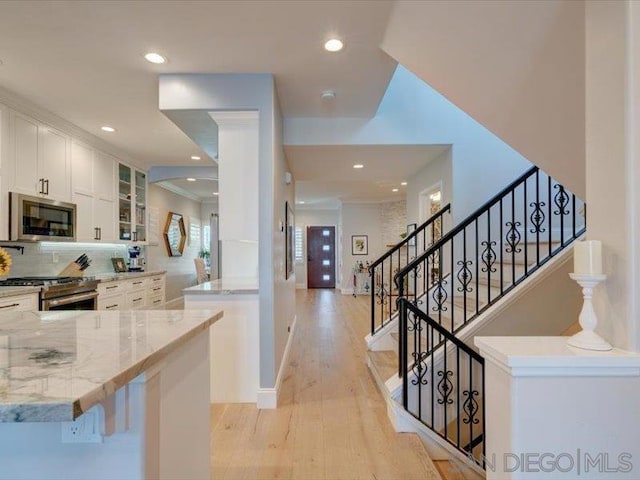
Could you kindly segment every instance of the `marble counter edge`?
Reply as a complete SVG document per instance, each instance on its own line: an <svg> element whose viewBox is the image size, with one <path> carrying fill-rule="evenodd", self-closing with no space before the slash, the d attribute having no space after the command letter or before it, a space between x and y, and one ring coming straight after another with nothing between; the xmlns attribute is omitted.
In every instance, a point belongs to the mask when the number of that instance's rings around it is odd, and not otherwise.
<svg viewBox="0 0 640 480"><path fill-rule="evenodd" d="M130 279L139 278L157 275L162 274L166 274L167 272L163 270L151 270L153 271L137 272L132 272L97 274L93 277L101 283L106 283L116 281L122 281Z"/></svg>
<svg viewBox="0 0 640 480"><path fill-rule="evenodd" d="M213 310L211 316L181 335L177 336L171 341L145 358L135 363L113 377L105 380L102 384L85 394L71 401L54 401L39 403L0 403L0 423L7 423L6 418L19 418L8 423L33 422L62 422L74 420L94 406L105 400L119 389L159 363L182 346L207 329L214 323L222 318L225 313L221 310L217 311Z"/></svg>

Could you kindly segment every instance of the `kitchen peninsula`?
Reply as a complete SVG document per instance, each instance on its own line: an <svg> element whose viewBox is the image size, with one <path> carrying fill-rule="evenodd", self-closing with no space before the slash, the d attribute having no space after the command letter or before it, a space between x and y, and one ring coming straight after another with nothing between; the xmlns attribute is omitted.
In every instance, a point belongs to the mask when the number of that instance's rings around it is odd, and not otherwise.
<svg viewBox="0 0 640 480"><path fill-rule="evenodd" d="M220 309L207 311L169 311L13 312L0 315L0 479L136 479L159 478L201 479L210 477L209 390L209 327L223 317Z"/></svg>

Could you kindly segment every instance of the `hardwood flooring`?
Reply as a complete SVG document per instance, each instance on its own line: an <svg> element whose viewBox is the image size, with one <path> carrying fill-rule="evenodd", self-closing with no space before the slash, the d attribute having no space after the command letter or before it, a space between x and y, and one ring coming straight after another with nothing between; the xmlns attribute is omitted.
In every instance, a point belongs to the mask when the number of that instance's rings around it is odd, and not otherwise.
<svg viewBox="0 0 640 480"><path fill-rule="evenodd" d="M324 480L360 479L437 480L441 478L416 434L399 434L394 431L386 415L386 405L367 367L364 339L368 329L369 315L367 299L341 295L337 290L297 290L297 322L290 355L283 379L278 410L258 410L251 404L221 404L212 406L212 477L217 480L263 479Z"/></svg>

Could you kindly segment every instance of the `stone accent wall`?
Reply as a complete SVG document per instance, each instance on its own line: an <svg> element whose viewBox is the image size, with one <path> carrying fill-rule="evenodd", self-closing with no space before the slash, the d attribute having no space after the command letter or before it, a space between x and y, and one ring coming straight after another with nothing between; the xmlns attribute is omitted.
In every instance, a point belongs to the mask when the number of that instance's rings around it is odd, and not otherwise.
<svg viewBox="0 0 640 480"><path fill-rule="evenodd" d="M406 232L407 225L406 202L405 200L389 203L384 203L380 205L380 224L382 228L382 244L385 251L388 250L387 245L395 244L401 241L400 233Z"/></svg>

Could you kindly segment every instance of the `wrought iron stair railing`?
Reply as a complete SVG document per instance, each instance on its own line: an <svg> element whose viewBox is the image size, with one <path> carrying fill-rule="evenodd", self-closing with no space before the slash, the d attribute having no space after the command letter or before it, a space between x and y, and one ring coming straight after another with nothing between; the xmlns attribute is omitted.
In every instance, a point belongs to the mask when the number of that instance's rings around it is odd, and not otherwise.
<svg viewBox="0 0 640 480"><path fill-rule="evenodd" d="M406 409L426 425L466 454L472 453L475 458L484 439L484 421L463 440L456 429L457 441L452 441L447 421L454 421L454 416L466 411L459 397L467 395L468 408L478 408L482 416L483 389L466 376L482 375L483 360L455 335L583 234L586 230L586 204L535 166L523 174L399 271L394 278L398 293L399 325L399 376L403 378L403 403ZM465 370L448 368L453 350L467 354L476 367ZM423 296L404 295L417 289L419 276L435 279L432 286ZM479 419L467 411L467 420Z"/></svg>
<svg viewBox="0 0 640 480"><path fill-rule="evenodd" d="M371 305L371 331L372 335L387 325L397 311L397 304L398 292L393 281L395 275L418 256L436 242L444 232L444 215L450 212L450 204L447 204L412 232L407 235L402 241L395 245L370 265L369 270L372 288L370 293ZM428 289L429 285L417 285L413 291L404 291L405 295L415 296Z"/></svg>
<svg viewBox="0 0 640 480"><path fill-rule="evenodd" d="M484 467L485 445L484 437L485 427L484 402L485 376L484 371L484 358L449 331L405 298L399 298L399 311L400 342L413 342L415 349L415 362L409 362L407 356L401 357L401 369L412 374L403 376L402 399L404 409L442 438L476 462L480 466ZM409 396L410 383L413 388L414 394Z"/></svg>

